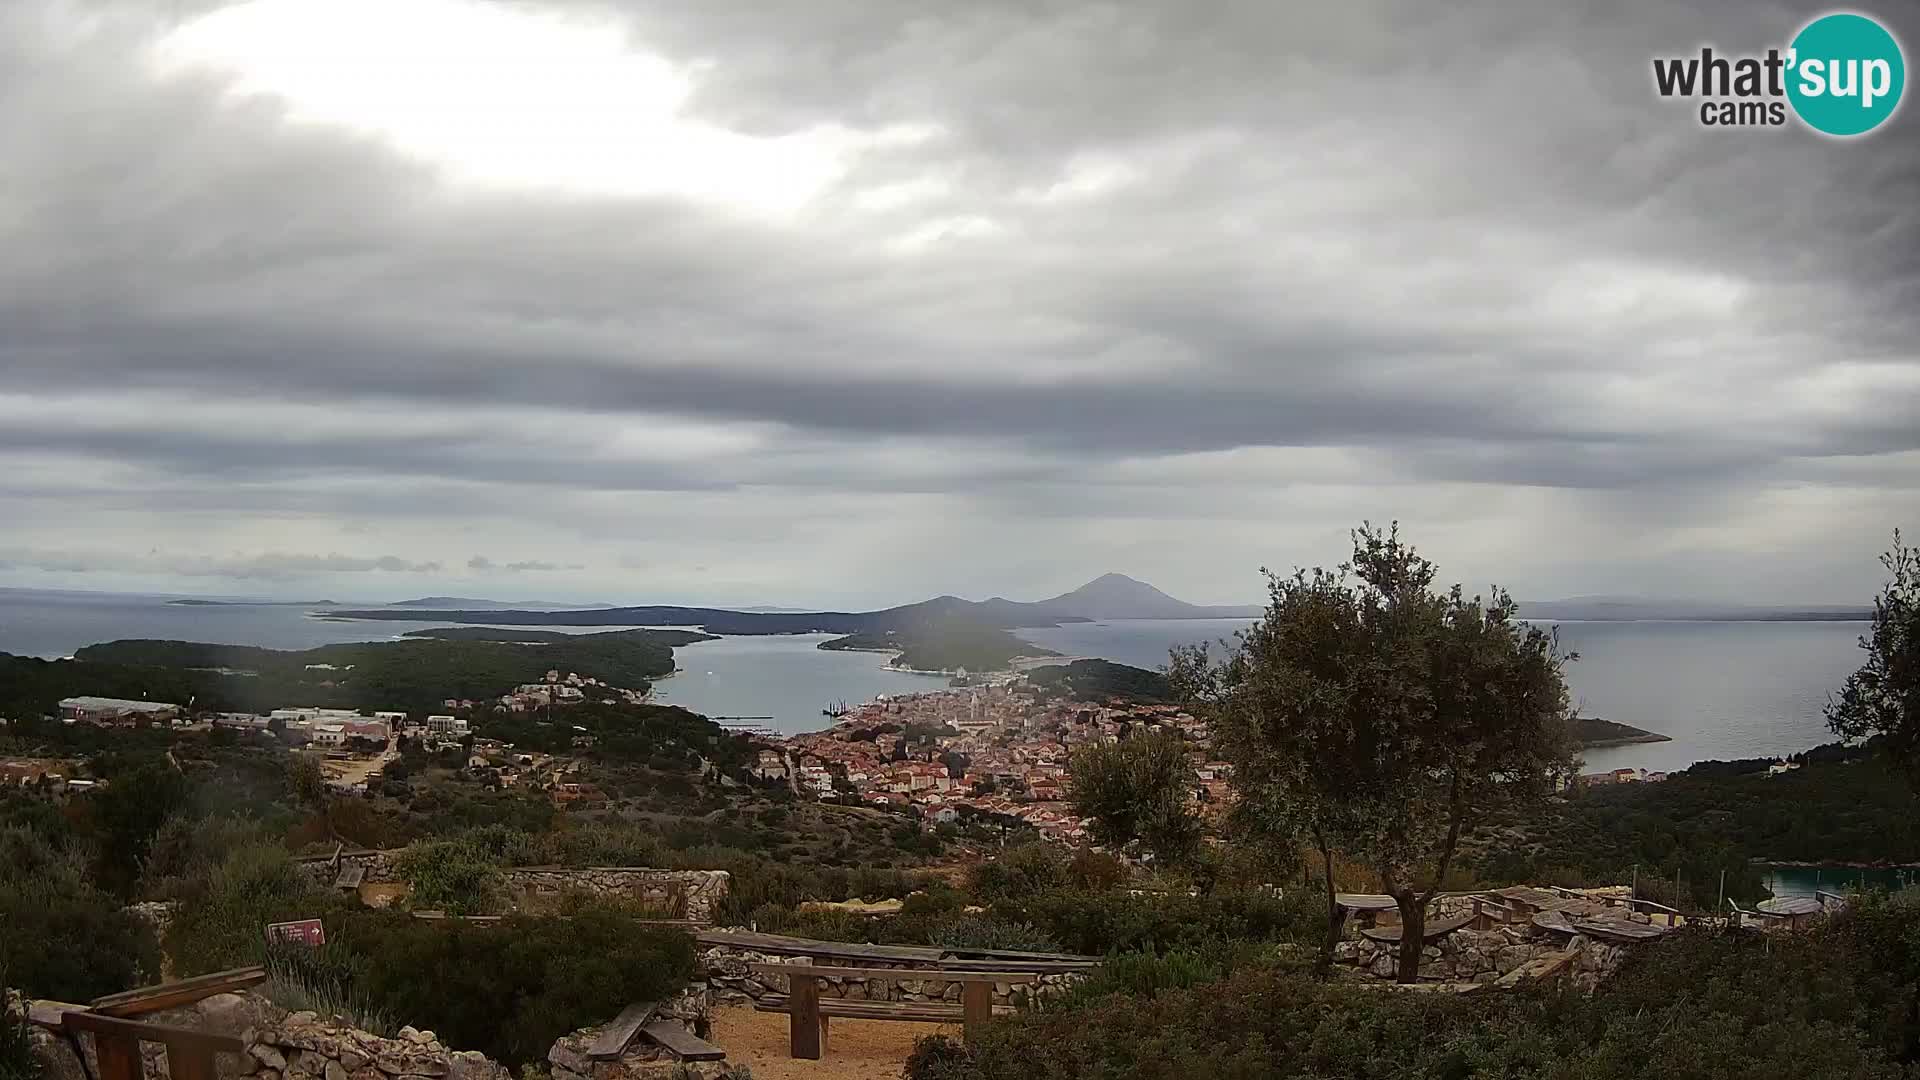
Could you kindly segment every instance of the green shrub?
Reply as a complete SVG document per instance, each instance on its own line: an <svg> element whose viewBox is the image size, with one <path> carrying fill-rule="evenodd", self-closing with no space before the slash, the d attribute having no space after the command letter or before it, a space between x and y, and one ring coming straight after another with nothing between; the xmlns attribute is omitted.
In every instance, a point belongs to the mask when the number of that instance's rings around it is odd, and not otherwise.
<svg viewBox="0 0 1920 1080"><path fill-rule="evenodd" d="M502 875L497 857L484 846L484 833L480 839L473 836L418 845L409 848L396 864L395 873L410 885L409 903L416 909L444 911L449 914L475 914L492 910L498 901Z"/></svg>
<svg viewBox="0 0 1920 1080"><path fill-rule="evenodd" d="M32 996L77 1002L135 987L159 973L159 953L149 926L123 909L117 899L88 883L80 869L88 861L80 851L55 847L39 834L21 827L0 828L0 969L6 970L13 986Z"/></svg>
<svg viewBox="0 0 1920 1080"><path fill-rule="evenodd" d="M433 1028L450 1047L480 1050L511 1065L542 1060L554 1039L579 1027L607 1021L633 1001L665 999L682 989L694 971L693 939L682 932L646 927L620 912L585 908L567 919L511 916L494 925L480 925L457 920L419 920L394 912L358 911L337 916L328 923L330 946L363 959L346 990L358 1001L421 1028Z"/></svg>
<svg viewBox="0 0 1920 1080"><path fill-rule="evenodd" d="M1324 935L1325 911L1296 898L1283 899L1264 892L1228 892L1194 896L1184 891L1128 893L1119 891L1093 892L1060 889L1035 894L1021 900L994 903L991 913L1002 921L1033 926L1059 942L1066 951L1099 955L1111 952L1162 951L1202 946L1221 939L1312 942Z"/></svg>
<svg viewBox="0 0 1920 1080"><path fill-rule="evenodd" d="M0 1080L38 1080L42 1070L39 1060L34 1054L25 1017L13 1011L4 996L7 987L11 986L5 965L0 963Z"/></svg>
<svg viewBox="0 0 1920 1080"><path fill-rule="evenodd" d="M242 818L175 815L162 823L151 843L147 861L142 870L141 892L150 898L179 899L188 894L237 848L269 842L265 830L256 822Z"/></svg>
<svg viewBox="0 0 1920 1080"><path fill-rule="evenodd" d="M1168 990L1185 989L1222 979L1239 968L1274 964L1273 948L1265 944L1223 941L1161 953L1133 952L1110 955L1087 977L1073 984L1068 994L1056 1000L1055 1006L1080 1006L1114 993L1150 1000Z"/></svg>
<svg viewBox="0 0 1920 1080"><path fill-rule="evenodd" d="M1778 1075L1833 1080L1896 1080L1913 1060L1912 1027L1889 1026L1889 1009L1912 1008L1914 987L1903 943L1914 939L1912 923L1865 905L1865 914L1810 933L1786 935L1683 933L1632 953L1627 963L1591 996L1556 988L1483 996L1387 993L1314 978L1223 945L1224 953L1115 957L1095 981L1055 1006L996 1021L964 1045L948 1040L923 1040L907 1065L907 1080L1013 1080L1041 1076L1063 1080L1232 1078L1236 1080L1319 1080L1331 1077L1499 1077L1508 1080L1632 1080L1652 1076L1729 1080ZM1237 968L1225 980L1209 982L1209 972L1222 961ZM1865 951L1896 939L1891 955Z"/></svg>
<svg viewBox="0 0 1920 1080"><path fill-rule="evenodd" d="M1057 952L1060 948L1059 942L1048 933L1023 923L1011 922L985 915L961 914L949 915L935 924L925 936L924 943L952 950L1000 950L1042 952Z"/></svg>
<svg viewBox="0 0 1920 1080"><path fill-rule="evenodd" d="M341 944L331 943L315 947L296 944L270 945L265 959L269 977L259 991L278 1006L291 1011L311 1011L323 1017L338 1016L348 1021L353 1027L387 1037L396 1036L400 1025L390 1013L370 1000L357 979L369 962L369 958L352 953Z"/></svg>
<svg viewBox="0 0 1920 1080"><path fill-rule="evenodd" d="M264 963L267 951L265 928L268 923L320 916L347 903L317 886L296 867L283 849L267 844L249 844L235 849L199 882L185 890L188 896L167 934L166 948L177 974L184 977L251 964Z"/></svg>
<svg viewBox="0 0 1920 1080"><path fill-rule="evenodd" d="M1069 856L1056 845L1038 841L1005 850L997 857L976 865L970 874L969 891L983 903L1019 902L1042 893L1062 891L1072 886Z"/></svg>

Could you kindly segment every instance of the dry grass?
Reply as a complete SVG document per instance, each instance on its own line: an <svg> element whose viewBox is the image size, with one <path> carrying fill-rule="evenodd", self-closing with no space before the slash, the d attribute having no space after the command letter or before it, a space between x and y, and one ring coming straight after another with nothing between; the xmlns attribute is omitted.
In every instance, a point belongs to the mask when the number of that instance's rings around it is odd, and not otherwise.
<svg viewBox="0 0 1920 1080"><path fill-rule="evenodd" d="M789 1020L785 1014L756 1012L749 1006L732 1006L714 1010L711 1041L726 1050L730 1062L749 1065L756 1080L898 1080L916 1039L936 1032L959 1036L960 1026L890 1021L835 1019L830 1022L829 1043L820 1061L796 1060L789 1057Z"/></svg>

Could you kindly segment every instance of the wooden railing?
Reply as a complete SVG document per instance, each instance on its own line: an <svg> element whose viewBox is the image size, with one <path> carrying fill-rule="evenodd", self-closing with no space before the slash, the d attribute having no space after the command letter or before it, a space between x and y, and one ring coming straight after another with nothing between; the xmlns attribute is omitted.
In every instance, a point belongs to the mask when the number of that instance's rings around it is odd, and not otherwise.
<svg viewBox="0 0 1920 1080"><path fill-rule="evenodd" d="M70 1035L92 1034L98 1063L98 1080L145 1080L140 1042L159 1042L165 1047L168 1073L172 1080L216 1080L215 1053L246 1053L246 1043L235 1037L124 1019L80 1010L63 1014L62 1029Z"/></svg>
<svg viewBox="0 0 1920 1080"><path fill-rule="evenodd" d="M30 1007L29 1020L36 1025L63 1034L76 1043L81 1034L93 1037L99 1070L93 1080L145 1080L140 1042L160 1043L165 1049L168 1073L172 1080L216 1080L215 1053L245 1054L247 1045L237 1037L135 1020L131 1017L183 1006L215 994L234 991L264 981L267 973L260 967L247 967L137 989L95 999L87 1006L37 1001Z"/></svg>

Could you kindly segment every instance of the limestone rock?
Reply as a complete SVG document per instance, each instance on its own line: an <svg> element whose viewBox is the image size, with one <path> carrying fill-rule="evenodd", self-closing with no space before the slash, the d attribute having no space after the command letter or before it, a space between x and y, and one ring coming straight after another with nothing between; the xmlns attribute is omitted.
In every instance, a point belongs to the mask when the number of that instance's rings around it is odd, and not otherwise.
<svg viewBox="0 0 1920 1080"><path fill-rule="evenodd" d="M249 1048L249 1053L264 1067L277 1071L284 1071L287 1066L286 1058L277 1047L266 1043L254 1043Z"/></svg>
<svg viewBox="0 0 1920 1080"><path fill-rule="evenodd" d="M1532 955L1530 947L1523 945L1509 945L1501 949L1496 956L1496 970L1499 975L1506 975L1528 962Z"/></svg>
<svg viewBox="0 0 1920 1080"><path fill-rule="evenodd" d="M547 1061L557 1069L564 1069L576 1073L586 1074L590 1067L590 1059L584 1054L572 1048L566 1039L562 1038L556 1041L550 1049Z"/></svg>
<svg viewBox="0 0 1920 1080"><path fill-rule="evenodd" d="M36 1027L30 1027L28 1031L31 1050L35 1058L41 1064L43 1080L90 1080L89 1074L74 1046L69 1040L50 1031Z"/></svg>

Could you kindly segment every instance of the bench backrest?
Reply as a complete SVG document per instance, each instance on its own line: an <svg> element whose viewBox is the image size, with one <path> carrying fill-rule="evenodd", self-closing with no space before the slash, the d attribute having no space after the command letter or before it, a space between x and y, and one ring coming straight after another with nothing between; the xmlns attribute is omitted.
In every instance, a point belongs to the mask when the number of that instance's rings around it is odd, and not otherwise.
<svg viewBox="0 0 1920 1080"><path fill-rule="evenodd" d="M966 983L1036 983L1041 977L1039 973L1028 971L997 971L951 970L939 968L906 969L894 968L871 968L756 962L749 965L754 973L809 977L875 980L938 981Z"/></svg>

